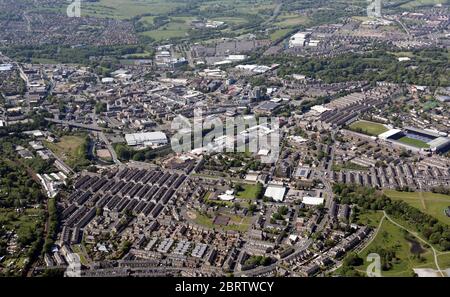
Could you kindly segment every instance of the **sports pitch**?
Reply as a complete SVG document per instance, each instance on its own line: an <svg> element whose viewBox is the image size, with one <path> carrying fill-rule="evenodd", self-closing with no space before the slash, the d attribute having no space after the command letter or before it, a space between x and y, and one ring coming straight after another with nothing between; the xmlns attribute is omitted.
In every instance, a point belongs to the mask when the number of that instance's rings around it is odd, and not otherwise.
<svg viewBox="0 0 450 297"><path fill-rule="evenodd" d="M389 130L382 124L368 121L364 121L360 120L362 121L357 121L353 123L349 126L351 130L373 136L377 136Z"/></svg>

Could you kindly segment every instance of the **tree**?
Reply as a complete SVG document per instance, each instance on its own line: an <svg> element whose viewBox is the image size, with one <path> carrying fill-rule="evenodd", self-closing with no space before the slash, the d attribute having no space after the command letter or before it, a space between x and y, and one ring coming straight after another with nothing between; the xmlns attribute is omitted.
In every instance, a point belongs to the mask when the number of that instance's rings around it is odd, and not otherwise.
<svg viewBox="0 0 450 297"><path fill-rule="evenodd" d="M7 251L7 242L4 240L0 240L0 256L5 255Z"/></svg>
<svg viewBox="0 0 450 297"><path fill-rule="evenodd" d="M431 244L435 244L439 243L439 241L441 238L441 233L439 232L434 232L436 233L432 233L429 239L429 240Z"/></svg>
<svg viewBox="0 0 450 297"><path fill-rule="evenodd" d="M145 154L143 152L139 151L140 152L136 152L133 156L133 160L136 161L144 161L145 159Z"/></svg>
<svg viewBox="0 0 450 297"><path fill-rule="evenodd" d="M101 102L100 101L96 103L95 108L95 113L98 114L104 112L108 111L107 110L107 104L103 102Z"/></svg>
<svg viewBox="0 0 450 297"><path fill-rule="evenodd" d="M248 210L252 213L253 213L257 210L257 206L255 204L251 204L250 206L249 204Z"/></svg>
<svg viewBox="0 0 450 297"><path fill-rule="evenodd" d="M359 266L363 264L364 262L362 258L356 253L349 253L345 259L344 260L344 265L349 266Z"/></svg>

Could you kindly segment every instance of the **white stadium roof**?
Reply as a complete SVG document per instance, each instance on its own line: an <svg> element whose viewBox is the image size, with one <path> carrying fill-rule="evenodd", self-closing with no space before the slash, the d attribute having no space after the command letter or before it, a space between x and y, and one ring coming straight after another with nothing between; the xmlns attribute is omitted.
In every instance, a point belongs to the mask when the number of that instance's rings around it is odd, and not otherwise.
<svg viewBox="0 0 450 297"><path fill-rule="evenodd" d="M390 130L389 130L379 135L378 134L378 138L386 140L387 139L400 132L402 131L399 129L392 129Z"/></svg>

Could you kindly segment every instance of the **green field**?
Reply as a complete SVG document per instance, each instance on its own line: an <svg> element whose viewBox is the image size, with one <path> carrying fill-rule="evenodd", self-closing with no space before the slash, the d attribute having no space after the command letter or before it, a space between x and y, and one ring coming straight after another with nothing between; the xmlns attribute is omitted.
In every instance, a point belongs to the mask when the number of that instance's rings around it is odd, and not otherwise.
<svg viewBox="0 0 450 297"><path fill-rule="evenodd" d="M242 187L243 187L243 191L239 191L236 195L237 198L248 200L255 200L257 195L257 185L249 184L243 184Z"/></svg>
<svg viewBox="0 0 450 297"><path fill-rule="evenodd" d="M275 41L283 37L292 30L290 29L279 29L274 31L269 35L271 40L274 41Z"/></svg>
<svg viewBox="0 0 450 297"><path fill-rule="evenodd" d="M364 264L360 266L355 267L355 269L362 273L365 273L367 267L371 262L366 261L367 255L373 252L377 252L381 249L393 251L395 252L395 258L389 262L393 265L389 270L381 272L382 276L401 277L411 276L413 272L412 268L429 268L436 269L433 258L432 250L421 245L423 251L419 258L411 252L411 243L407 240L405 231L395 225L386 219L385 218L376 236L370 244L358 254L364 259Z"/></svg>
<svg viewBox="0 0 450 297"><path fill-rule="evenodd" d="M129 19L133 17L145 14L160 15L169 13L176 9L188 5L184 0L173 0L169 1L163 0L101 0L97 2L87 2L82 4L82 15L88 15L100 17L107 17L121 19Z"/></svg>
<svg viewBox="0 0 450 297"><path fill-rule="evenodd" d="M401 5L400 7L405 8L412 8L420 6L430 6L438 4L444 4L445 2L446 1L438 0L411 0L406 3Z"/></svg>
<svg viewBox="0 0 450 297"><path fill-rule="evenodd" d="M101 17L105 17L121 19L130 19L137 16L147 15L152 16L167 15L174 12L178 9L184 10L183 15L189 14L193 14L193 11L200 12L209 12L210 15L221 14L230 17L234 17L237 13L254 14L264 13L274 8L274 3L270 0L232 0L224 1L208 0L201 2L193 3L193 1L177 0L100 0L97 2L83 2L82 8L81 12L83 16L87 15ZM192 10L192 4L198 5L195 10ZM175 16L181 15L176 12ZM251 5L252 9L247 8Z"/></svg>
<svg viewBox="0 0 450 297"><path fill-rule="evenodd" d="M376 211L367 211L369 212L362 213L358 215L358 224L362 225L371 226L369 227L374 228L378 227L380 221L383 216L383 213L380 211L374 212Z"/></svg>
<svg viewBox="0 0 450 297"><path fill-rule="evenodd" d="M414 207L434 217L443 223L450 224L450 218L445 215L444 211L445 209L450 206L450 196L428 192L420 193L422 192L402 192L391 190L384 190L384 193L389 197L394 200L402 200Z"/></svg>
<svg viewBox="0 0 450 297"><path fill-rule="evenodd" d="M199 225L212 229L217 229L227 231L233 231L246 232L251 225L252 219L251 217L235 215L230 213L220 212L220 215L229 217L230 219L228 225L224 226L217 225L213 224L214 218L200 213L196 211L194 222Z"/></svg>
<svg viewBox="0 0 450 297"><path fill-rule="evenodd" d="M365 167L348 161L348 162L343 163L339 164L335 163L332 165L332 170L338 172L343 170L344 169L350 170L367 171L369 167Z"/></svg>
<svg viewBox="0 0 450 297"><path fill-rule="evenodd" d="M419 140L411 138L405 136L401 138L396 141L412 146L419 148L429 148L429 146L426 142Z"/></svg>
<svg viewBox="0 0 450 297"><path fill-rule="evenodd" d="M228 16L233 16L233 14L237 14L241 13L248 14L256 14L265 13L265 11L272 12L275 6L274 1L270 0L229 0L225 1L217 0L206 0L199 6L199 10L203 12L209 11L213 13L218 11L223 12L227 12Z"/></svg>
<svg viewBox="0 0 450 297"><path fill-rule="evenodd" d="M83 164L87 162L86 155L84 151L85 147L85 136L77 135L72 135L68 136L63 136L58 142L54 143L48 142L44 142L44 145L53 152L70 166L73 167L79 164Z"/></svg>
<svg viewBox="0 0 450 297"><path fill-rule="evenodd" d="M300 25L304 25L308 24L309 20L309 18L305 16L292 13L288 13L278 16L277 21L274 25L276 26L285 27L292 27Z"/></svg>
<svg viewBox="0 0 450 297"><path fill-rule="evenodd" d="M447 253L442 253L437 256L439 265L441 269L445 269L450 268L450 252L445 252Z"/></svg>
<svg viewBox="0 0 450 297"><path fill-rule="evenodd" d="M368 121L364 121L360 120L362 121L357 121L351 124L349 127L352 131L359 132L369 135L373 136L377 136L389 130L382 124Z"/></svg>
<svg viewBox="0 0 450 297"><path fill-rule="evenodd" d="M157 41L167 40L173 38L185 37L188 36L188 30L190 29L190 25L185 22L170 22L170 23L161 27L156 30L148 31L143 32L142 35L150 37L156 40Z"/></svg>

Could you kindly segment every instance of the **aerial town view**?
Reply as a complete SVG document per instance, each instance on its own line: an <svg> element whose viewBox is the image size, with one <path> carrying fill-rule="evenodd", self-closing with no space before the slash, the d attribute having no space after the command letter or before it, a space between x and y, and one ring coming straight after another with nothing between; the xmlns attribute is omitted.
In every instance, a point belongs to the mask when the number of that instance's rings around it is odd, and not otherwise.
<svg viewBox="0 0 450 297"><path fill-rule="evenodd" d="M0 0L0 277L222 277L234 280L244 277L450 277L450 1L446 0L14 0ZM271 283L258 283L259 289L271 289Z"/></svg>

